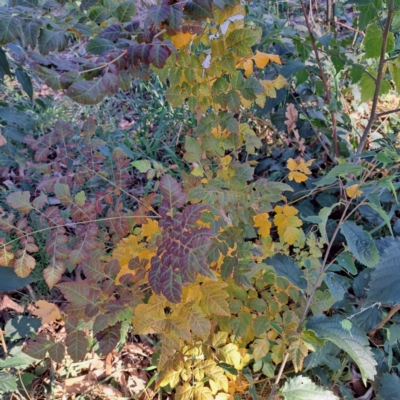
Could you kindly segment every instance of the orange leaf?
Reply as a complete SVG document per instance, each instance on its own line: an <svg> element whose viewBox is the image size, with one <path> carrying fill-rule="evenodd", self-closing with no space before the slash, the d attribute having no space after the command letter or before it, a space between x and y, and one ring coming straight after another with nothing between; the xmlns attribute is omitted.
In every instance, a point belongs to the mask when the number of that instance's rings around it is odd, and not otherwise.
<svg viewBox="0 0 400 400"><path fill-rule="evenodd" d="M300 234L300 230L299 228L302 224L301 220L296 216L298 210L291 206L286 205L284 206L275 206L274 210L276 214L274 218L274 223L277 227L279 236L288 244L291 245L295 243Z"/></svg>
<svg viewBox="0 0 400 400"><path fill-rule="evenodd" d="M32 314L42 319L42 323L45 324L49 324L58 319L61 319L61 315L57 306L57 305L48 302L44 300L39 300L34 304L37 308L32 311Z"/></svg>
<svg viewBox="0 0 400 400"><path fill-rule="evenodd" d="M171 40L177 50L183 47L189 43L192 40L193 36L192 34L188 32L184 33L182 32L178 32L177 34L171 37Z"/></svg>
<svg viewBox="0 0 400 400"><path fill-rule="evenodd" d="M274 62L280 65L282 64L278 55L267 54L262 52L257 51L255 55L254 54L253 59L255 62L257 67L260 68L264 68L269 62L270 61Z"/></svg>
<svg viewBox="0 0 400 400"><path fill-rule="evenodd" d="M243 62L243 69L245 70L245 74L243 74L247 77L251 76L253 72L253 61L250 59L248 59Z"/></svg>
<svg viewBox="0 0 400 400"><path fill-rule="evenodd" d="M346 188L346 192L348 196L348 197L352 198L354 197L358 197L363 193L360 189L359 191L359 184L355 184Z"/></svg>
<svg viewBox="0 0 400 400"><path fill-rule="evenodd" d="M288 177L290 181L294 180L298 183L300 183L305 181L309 178L306 175L300 172L296 171L293 171L289 173Z"/></svg>

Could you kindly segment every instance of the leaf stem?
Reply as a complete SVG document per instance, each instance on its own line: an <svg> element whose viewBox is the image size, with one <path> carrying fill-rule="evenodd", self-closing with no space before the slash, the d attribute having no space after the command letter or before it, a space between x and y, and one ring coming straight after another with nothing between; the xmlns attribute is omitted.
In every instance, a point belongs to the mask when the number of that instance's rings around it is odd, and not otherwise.
<svg viewBox="0 0 400 400"><path fill-rule="evenodd" d="M394 0L389 0L389 7L385 25L383 31L382 45L378 67L375 90L372 103L371 110L371 114L364 132L360 140L359 144L357 148L356 154L361 154L364 149L370 132L375 121L377 117L376 113L380 92L382 82L384 74L385 57L390 29L392 19L394 12Z"/></svg>
<svg viewBox="0 0 400 400"><path fill-rule="evenodd" d="M368 333L368 336L373 337L377 331L383 327L393 316L393 315L399 311L400 311L400 305L397 306L392 308L389 312L387 316L374 328Z"/></svg>

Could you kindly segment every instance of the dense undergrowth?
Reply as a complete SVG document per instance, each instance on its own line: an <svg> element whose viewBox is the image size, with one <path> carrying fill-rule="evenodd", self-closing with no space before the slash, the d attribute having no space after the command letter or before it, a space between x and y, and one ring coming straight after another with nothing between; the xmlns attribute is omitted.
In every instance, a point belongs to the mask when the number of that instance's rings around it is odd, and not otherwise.
<svg viewBox="0 0 400 400"><path fill-rule="evenodd" d="M400 264L398 211L399 165L397 100L400 83L397 54L398 4L367 0L310 6L299 2L244 3L234 0L165 1L151 6L136 20L135 2L94 1L47 3L23 0L0 9L0 75L3 90L0 106L1 206L0 210L2 345L0 391L7 398L149 398L204 399L257 398L311 399L396 398L398 385L399 291ZM141 348L134 361L127 356L134 343Z"/></svg>

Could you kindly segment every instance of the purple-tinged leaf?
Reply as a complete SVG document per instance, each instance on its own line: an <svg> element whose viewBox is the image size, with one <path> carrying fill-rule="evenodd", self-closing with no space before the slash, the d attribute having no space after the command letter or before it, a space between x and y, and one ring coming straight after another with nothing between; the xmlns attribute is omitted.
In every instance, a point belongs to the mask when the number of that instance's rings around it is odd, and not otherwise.
<svg viewBox="0 0 400 400"><path fill-rule="evenodd" d="M75 363L81 360L86 356L89 343L89 341L85 333L77 330L67 335L65 344L66 342L67 350L68 354Z"/></svg>
<svg viewBox="0 0 400 400"><path fill-rule="evenodd" d="M182 8L180 4L174 4L170 6L170 14L168 19L169 27L169 28L173 30L177 30L181 26L183 13L182 12Z"/></svg>
<svg viewBox="0 0 400 400"><path fill-rule="evenodd" d="M164 266L161 267L160 281L162 293L166 298L169 301L173 303L178 303L181 301L182 293L182 282L180 278L179 274L173 272L172 269Z"/></svg>
<svg viewBox="0 0 400 400"><path fill-rule="evenodd" d="M213 18L213 13L212 0L191 0L193 1L188 1L185 6L185 10L188 14L196 19L211 18Z"/></svg>
<svg viewBox="0 0 400 400"><path fill-rule="evenodd" d="M17 258L15 259L14 266L14 270L17 275L22 278L23 278L27 277L34 268L36 264L36 260L30 255L27 253L26 249L22 250L18 250L16 253Z"/></svg>
<svg viewBox="0 0 400 400"><path fill-rule="evenodd" d="M65 142L73 136L74 132L70 124L62 120L57 120L56 124L55 122L54 130L57 136L60 141Z"/></svg>
<svg viewBox="0 0 400 400"><path fill-rule="evenodd" d="M28 22L24 25L23 30L23 36L26 43L33 49L35 49L39 36L41 25L42 27L42 22L38 20L34 19L34 20Z"/></svg>
<svg viewBox="0 0 400 400"><path fill-rule="evenodd" d="M100 291L96 289L91 288L87 283L81 282L64 282L57 285L57 286L63 294L67 301L72 304L75 308L79 309L83 309L89 304L90 304L96 307L100 296Z"/></svg>
<svg viewBox="0 0 400 400"><path fill-rule="evenodd" d="M71 86L69 86L65 93L70 98L78 103L88 105L93 105L99 103L107 95L107 91L102 80L103 79L97 79L93 81L84 81L82 80L74 82Z"/></svg>
<svg viewBox="0 0 400 400"><path fill-rule="evenodd" d="M115 46L113 42L107 39L99 37L95 37L90 40L89 41L86 46L86 51L91 54L100 55L110 50L115 48Z"/></svg>
<svg viewBox="0 0 400 400"><path fill-rule="evenodd" d="M152 47L152 45L150 44L146 44L142 43L134 47L133 52L134 57L136 60L136 58L142 62L146 64L149 64L150 60L149 62L150 51ZM132 59L133 57L129 57Z"/></svg>
<svg viewBox="0 0 400 400"><path fill-rule="evenodd" d="M105 73L102 78L104 85L106 88L110 96L118 92L119 86L119 75L117 74L109 73Z"/></svg>
<svg viewBox="0 0 400 400"><path fill-rule="evenodd" d="M151 286L155 293L160 295L162 293L161 280L161 260L157 257L153 257L151 261L151 267L149 273L149 278L148 276L150 286Z"/></svg>
<svg viewBox="0 0 400 400"><path fill-rule="evenodd" d="M161 5L152 5L148 12L148 15L151 20L157 25L166 20L167 20L170 15L170 6L165 4Z"/></svg>
<svg viewBox="0 0 400 400"><path fill-rule="evenodd" d="M66 349L64 344L60 342L56 342L49 350L49 354L51 359L56 362L60 364L63 362L65 355L65 353Z"/></svg>
<svg viewBox="0 0 400 400"><path fill-rule="evenodd" d="M66 266L64 262L59 260L58 260L53 256L48 267L44 269L43 274L43 276L46 282L50 289L52 289L60 280L62 276L62 275L66 270Z"/></svg>
<svg viewBox="0 0 400 400"><path fill-rule="evenodd" d="M47 200L47 196L45 195L41 195L37 197L32 201L32 206L37 210L39 210L46 204Z"/></svg>
<svg viewBox="0 0 400 400"><path fill-rule="evenodd" d="M26 214L27 214L32 210L32 206L30 203L30 193L27 191L23 192L21 191L17 191L19 192L10 193L12 194L8 195L6 199L9 206L17 210Z"/></svg>
<svg viewBox="0 0 400 400"><path fill-rule="evenodd" d="M160 69L164 67L167 60L171 53L169 49L162 45L162 42L160 42L152 45L149 56L149 62L155 66L155 67Z"/></svg>
<svg viewBox="0 0 400 400"><path fill-rule="evenodd" d="M42 55L47 55L49 52L57 50L59 51L63 51L67 45L68 41L67 42L67 37L64 32L65 31L60 30L56 30L42 29L40 35L38 42L39 50Z"/></svg>
<svg viewBox="0 0 400 400"><path fill-rule="evenodd" d="M39 334L34 340L30 339L27 343L27 345L23 351L25 353L31 357L37 359L41 360L45 358L47 352L53 345L55 343L47 339L47 337L43 334Z"/></svg>
<svg viewBox="0 0 400 400"><path fill-rule="evenodd" d="M121 323L117 323L116 325L110 326L96 334L96 338L98 342L101 353L105 356L112 352L114 350L120 339L121 333Z"/></svg>
<svg viewBox="0 0 400 400"><path fill-rule="evenodd" d="M169 208L178 208L183 207L187 199L187 195L183 191L181 186L176 179L171 176L167 174L161 178L159 187L164 197L164 200L166 200Z"/></svg>
<svg viewBox="0 0 400 400"><path fill-rule="evenodd" d="M188 229L192 229L197 227L197 222L201 217L203 211L207 209L207 206L198 203L196 204L188 205L183 212L181 216L178 221L180 222L181 230Z"/></svg>
<svg viewBox="0 0 400 400"><path fill-rule="evenodd" d="M122 28L121 25L117 24L112 24L105 28L98 36L100 38L106 39L112 42L115 42L119 37L122 32Z"/></svg>

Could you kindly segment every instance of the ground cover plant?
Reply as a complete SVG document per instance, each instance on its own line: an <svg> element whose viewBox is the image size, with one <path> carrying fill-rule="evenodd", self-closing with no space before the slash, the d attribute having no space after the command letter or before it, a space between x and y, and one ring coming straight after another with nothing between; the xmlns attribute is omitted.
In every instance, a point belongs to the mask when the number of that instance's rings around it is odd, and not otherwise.
<svg viewBox="0 0 400 400"><path fill-rule="evenodd" d="M399 293L400 259L398 233L399 150L397 137L399 72L397 27L398 3L363 0L307 5L301 1L290 3L248 3L232 0L161 1L143 8L141 3L101 1L42 2L24 0L0 7L0 76L4 90L0 105L2 178L0 236L2 310L0 392L11 398L145 398L210 399L257 398L309 399L396 398L398 385Z"/></svg>

